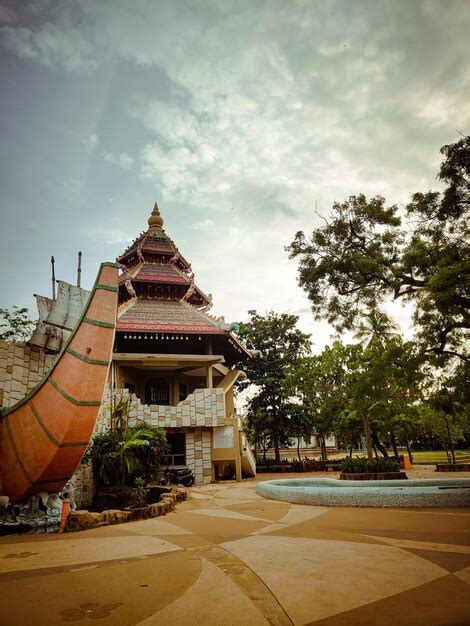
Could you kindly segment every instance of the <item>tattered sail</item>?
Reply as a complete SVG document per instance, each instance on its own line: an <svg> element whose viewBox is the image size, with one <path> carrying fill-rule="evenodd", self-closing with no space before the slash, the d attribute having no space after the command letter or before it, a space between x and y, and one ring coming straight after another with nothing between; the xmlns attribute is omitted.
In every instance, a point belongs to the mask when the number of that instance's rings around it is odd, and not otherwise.
<svg viewBox="0 0 470 626"><path fill-rule="evenodd" d="M57 299L53 300L44 296L36 295L39 317L38 323L29 343L54 352L60 351L64 342L68 339L72 330L76 325L83 311L89 296L90 292L77 286L68 283L64 281L58 281L58 292Z"/></svg>
<svg viewBox="0 0 470 626"><path fill-rule="evenodd" d="M47 297L35 294L39 317L36 327L30 340L29 339L29 344L43 348L48 349L47 345L49 340L48 331L48 326L46 325L46 321L54 305L55 301Z"/></svg>

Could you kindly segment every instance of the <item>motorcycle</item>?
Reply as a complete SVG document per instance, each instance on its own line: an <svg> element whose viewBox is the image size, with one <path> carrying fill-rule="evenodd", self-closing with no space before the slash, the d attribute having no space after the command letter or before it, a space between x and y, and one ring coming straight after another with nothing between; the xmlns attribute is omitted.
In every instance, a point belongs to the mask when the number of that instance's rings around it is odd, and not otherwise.
<svg viewBox="0 0 470 626"><path fill-rule="evenodd" d="M181 484L186 487L189 487L193 485L195 480L193 471L188 468L183 468L179 469L175 468L171 468L168 466L164 471L164 476L160 479L159 484L161 486L168 486L171 484Z"/></svg>

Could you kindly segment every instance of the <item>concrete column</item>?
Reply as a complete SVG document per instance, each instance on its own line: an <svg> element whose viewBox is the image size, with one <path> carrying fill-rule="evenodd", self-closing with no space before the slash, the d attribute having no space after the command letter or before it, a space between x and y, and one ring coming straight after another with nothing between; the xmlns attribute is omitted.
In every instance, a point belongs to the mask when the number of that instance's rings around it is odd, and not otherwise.
<svg viewBox="0 0 470 626"><path fill-rule="evenodd" d="M206 388L212 389L213 387L213 369L212 365L209 365L206 370Z"/></svg>
<svg viewBox="0 0 470 626"><path fill-rule="evenodd" d="M178 403L179 399L179 382L176 377L177 376L174 376L171 381L172 396L172 400L171 404L175 407Z"/></svg>
<svg viewBox="0 0 470 626"><path fill-rule="evenodd" d="M242 454L240 438L240 434L238 428L238 424L233 426L234 430L235 448L236 452L235 459L236 481L241 483L242 479L241 455Z"/></svg>

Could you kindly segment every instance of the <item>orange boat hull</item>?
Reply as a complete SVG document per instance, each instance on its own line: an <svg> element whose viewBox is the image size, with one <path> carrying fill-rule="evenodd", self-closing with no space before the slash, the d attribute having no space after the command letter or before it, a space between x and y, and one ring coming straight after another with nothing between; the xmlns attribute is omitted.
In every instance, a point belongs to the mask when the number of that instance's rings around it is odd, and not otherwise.
<svg viewBox="0 0 470 626"><path fill-rule="evenodd" d="M11 502L22 500L39 491L59 492L70 479L81 461L92 435L107 380L114 340L118 294L118 265L104 262L99 269L98 276L83 314L77 326L56 362L41 383L18 403L3 412L2 437L3 493L9 496Z"/></svg>

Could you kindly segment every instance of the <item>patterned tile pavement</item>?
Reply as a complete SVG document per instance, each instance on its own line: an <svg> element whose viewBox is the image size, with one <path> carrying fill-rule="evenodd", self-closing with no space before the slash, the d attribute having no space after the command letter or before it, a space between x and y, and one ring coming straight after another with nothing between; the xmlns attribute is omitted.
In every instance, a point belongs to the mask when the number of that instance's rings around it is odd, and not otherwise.
<svg viewBox="0 0 470 626"><path fill-rule="evenodd" d="M5 537L0 539L0 625L5 626L78 624L129 625L266 625L317 624L322 626L411 624L415 625L470 624L470 513L469 509L421 510L331 508L291 504L262 498L255 492L255 479L238 484L228 483L192 488L189 499L165 517L71 534ZM425 472L423 478L436 476Z"/></svg>

